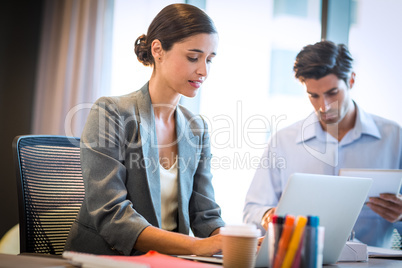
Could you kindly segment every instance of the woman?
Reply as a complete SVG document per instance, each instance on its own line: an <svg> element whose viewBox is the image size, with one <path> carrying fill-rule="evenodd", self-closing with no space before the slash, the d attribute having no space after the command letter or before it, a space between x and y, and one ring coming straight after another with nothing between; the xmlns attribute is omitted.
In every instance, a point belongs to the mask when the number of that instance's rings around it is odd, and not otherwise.
<svg viewBox="0 0 402 268"><path fill-rule="evenodd" d="M214 192L211 182L209 137L205 121L199 116L195 116L178 104L181 96L193 97L207 77L211 61L216 54L218 39L217 33L212 21L203 11L191 5L175 4L166 7L155 17L148 30L147 35L140 36L135 43L135 52L140 62L147 66L153 66L153 72L149 81L138 91L119 97L100 98L94 105L91 111L81 138L81 159L86 195L81 209L67 239L65 250L69 250L99 254L113 254L136 255L152 250L167 254L186 254L211 255L221 250L221 237L218 229L225 225L220 216L220 209L214 200ZM196 237L188 236L190 227Z"/></svg>

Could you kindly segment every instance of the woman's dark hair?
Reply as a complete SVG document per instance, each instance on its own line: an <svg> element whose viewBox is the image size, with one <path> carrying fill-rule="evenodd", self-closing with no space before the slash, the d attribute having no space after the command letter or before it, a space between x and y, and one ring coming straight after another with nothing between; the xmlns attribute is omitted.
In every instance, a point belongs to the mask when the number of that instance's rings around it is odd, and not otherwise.
<svg viewBox="0 0 402 268"><path fill-rule="evenodd" d="M307 79L319 79L329 74L334 74L340 79L345 81L348 85L348 79L352 70L352 64L353 60L350 53L345 45L341 44L337 45L330 41L322 41L311 45L305 46L296 57L293 69L295 73L295 77L300 81L303 82Z"/></svg>
<svg viewBox="0 0 402 268"><path fill-rule="evenodd" d="M154 39L158 39L161 43L163 49L167 51L170 50L174 43L179 42L184 39L199 33L218 33L211 18L202 10L192 5L186 4L173 4L165 7L159 12L151 23L148 29L147 35L142 35L135 40L134 50L137 56L137 59L146 66L150 65L154 65L155 61L151 52L151 45Z"/></svg>

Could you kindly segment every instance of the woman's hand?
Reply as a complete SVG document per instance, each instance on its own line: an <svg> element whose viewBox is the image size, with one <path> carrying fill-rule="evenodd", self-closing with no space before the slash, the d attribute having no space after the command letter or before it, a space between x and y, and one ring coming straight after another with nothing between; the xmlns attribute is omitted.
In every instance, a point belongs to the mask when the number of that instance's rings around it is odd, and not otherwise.
<svg viewBox="0 0 402 268"><path fill-rule="evenodd" d="M193 254L201 256L212 256L212 255L220 253L222 249L222 235L218 234L207 238L200 239L202 238L196 238L192 248Z"/></svg>
<svg viewBox="0 0 402 268"><path fill-rule="evenodd" d="M139 236L134 246L135 249L143 252L147 252L150 250L154 250L164 254L173 255L192 255L211 256L214 254L219 253L222 249L222 237L219 233L219 228L212 233L210 237L202 239L178 233L166 231L152 226L147 226Z"/></svg>

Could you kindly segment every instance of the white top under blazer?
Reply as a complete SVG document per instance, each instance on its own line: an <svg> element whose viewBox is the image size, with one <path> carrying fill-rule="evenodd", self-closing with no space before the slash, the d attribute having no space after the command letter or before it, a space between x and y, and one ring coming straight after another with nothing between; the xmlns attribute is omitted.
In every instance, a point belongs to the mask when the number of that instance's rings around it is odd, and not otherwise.
<svg viewBox="0 0 402 268"><path fill-rule="evenodd" d="M160 163L160 174L161 196L161 219L162 229L171 231L177 229L177 222L178 200L178 179L177 158L175 162L169 169L165 169Z"/></svg>

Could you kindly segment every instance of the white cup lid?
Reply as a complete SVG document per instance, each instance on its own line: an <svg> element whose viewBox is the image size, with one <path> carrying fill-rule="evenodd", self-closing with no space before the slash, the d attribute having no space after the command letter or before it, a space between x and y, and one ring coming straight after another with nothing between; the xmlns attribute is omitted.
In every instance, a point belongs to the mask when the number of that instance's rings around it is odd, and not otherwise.
<svg viewBox="0 0 402 268"><path fill-rule="evenodd" d="M261 234L261 230L257 229L255 225L251 224L237 224L235 225L225 225L227 226L221 228L220 230L220 234L229 236L233 236L252 237L259 237Z"/></svg>

